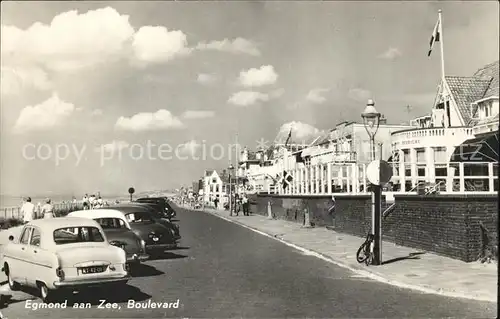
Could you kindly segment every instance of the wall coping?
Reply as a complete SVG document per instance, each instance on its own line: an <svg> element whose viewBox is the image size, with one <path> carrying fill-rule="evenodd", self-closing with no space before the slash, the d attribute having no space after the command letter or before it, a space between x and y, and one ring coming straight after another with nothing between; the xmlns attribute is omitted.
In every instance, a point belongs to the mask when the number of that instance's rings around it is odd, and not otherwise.
<svg viewBox="0 0 500 319"><path fill-rule="evenodd" d="M302 198L306 199L311 198L320 198L331 199L333 194L336 199L340 198L345 199L360 199L364 200L371 199L371 194L350 194L338 193L335 193L331 194L312 194L296 195L274 194L257 194L258 197L284 198L290 198L297 199ZM381 197L385 197L384 195Z"/></svg>
<svg viewBox="0 0 500 319"><path fill-rule="evenodd" d="M435 201L467 201L471 200L480 201L498 201L498 194L462 194L458 195L454 194L446 194L426 195L404 194L393 195L396 203L398 200L419 201L426 200L424 199Z"/></svg>

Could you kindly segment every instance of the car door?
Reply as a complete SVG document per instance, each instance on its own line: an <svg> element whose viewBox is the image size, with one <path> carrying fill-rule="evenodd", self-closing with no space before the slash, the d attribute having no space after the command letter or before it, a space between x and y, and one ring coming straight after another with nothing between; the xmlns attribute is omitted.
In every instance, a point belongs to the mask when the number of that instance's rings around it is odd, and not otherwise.
<svg viewBox="0 0 500 319"><path fill-rule="evenodd" d="M23 285L26 284L26 275L29 271L28 249L29 239L31 234L32 228L31 226L26 226L23 230L20 237L19 243L13 246L12 257L14 263L10 269L13 269L13 278L21 284Z"/></svg>
<svg viewBox="0 0 500 319"><path fill-rule="evenodd" d="M52 270L51 260L51 252L43 248L41 240L41 230L37 227L32 227L32 231L27 249L27 257L29 264L29 271L26 280L26 284L32 286L36 286L36 280L40 279L43 280L46 278L50 278L51 272L55 273L55 270ZM48 245L45 243L45 247Z"/></svg>

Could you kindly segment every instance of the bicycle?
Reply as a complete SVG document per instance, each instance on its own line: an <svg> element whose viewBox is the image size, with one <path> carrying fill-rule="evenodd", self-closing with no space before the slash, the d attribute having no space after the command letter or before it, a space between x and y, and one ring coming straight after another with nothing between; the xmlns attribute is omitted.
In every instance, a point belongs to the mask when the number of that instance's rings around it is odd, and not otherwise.
<svg viewBox="0 0 500 319"><path fill-rule="evenodd" d="M358 262L359 263L363 263L363 262L368 266L372 264L373 263L374 255L374 235L372 234L368 234L365 241L359 248L356 254L356 258Z"/></svg>

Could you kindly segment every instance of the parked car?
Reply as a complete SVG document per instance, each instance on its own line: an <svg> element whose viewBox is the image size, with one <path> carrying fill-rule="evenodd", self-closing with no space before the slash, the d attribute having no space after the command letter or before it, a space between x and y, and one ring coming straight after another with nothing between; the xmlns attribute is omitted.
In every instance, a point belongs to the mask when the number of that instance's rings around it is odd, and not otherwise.
<svg viewBox="0 0 500 319"><path fill-rule="evenodd" d="M86 218L64 217L51 219L40 219L32 221L26 224L17 240L13 235L9 236L9 243L5 245L1 260L2 270L6 273L10 290L17 290L22 285L38 288L41 297L44 302L56 301L63 291L83 290L94 287L118 289L122 289L121 285L126 284L130 278L126 264L126 255L124 250L109 244L101 226L96 221Z"/></svg>
<svg viewBox="0 0 500 319"><path fill-rule="evenodd" d="M169 218L165 218L161 211L162 211L161 206L157 204L151 203L129 202L111 206L110 208L129 207L133 206L151 213L154 218L160 223L169 229L170 229L176 240L181 240L180 230L179 226L171 221Z"/></svg>
<svg viewBox="0 0 500 319"><path fill-rule="evenodd" d="M126 221L128 222L130 229L145 241L146 251L149 255L162 253L168 249L177 248L179 239L176 238L175 233L171 228L167 227L165 222L155 216L151 209L142 206L121 204L107 208L119 211L124 215Z"/></svg>
<svg viewBox="0 0 500 319"><path fill-rule="evenodd" d="M70 217L90 218L98 222L101 226L110 244L121 248L125 250L127 258L127 263L131 264L136 264L145 261L149 259L149 255L146 254L146 244L144 240L131 230L130 226L122 212L116 210L105 208L106 209L83 210L73 212L67 215Z"/></svg>
<svg viewBox="0 0 500 319"><path fill-rule="evenodd" d="M140 198L135 201L140 202L145 202L154 203L162 205L166 212L172 217L176 217L176 212L172 207L166 198L162 197L143 197L145 198Z"/></svg>

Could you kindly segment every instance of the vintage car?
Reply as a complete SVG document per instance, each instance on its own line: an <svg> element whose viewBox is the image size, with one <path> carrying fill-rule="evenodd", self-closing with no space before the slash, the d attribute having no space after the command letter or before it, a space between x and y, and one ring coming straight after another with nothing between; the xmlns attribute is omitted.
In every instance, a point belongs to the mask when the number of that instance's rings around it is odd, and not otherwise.
<svg viewBox="0 0 500 319"><path fill-rule="evenodd" d="M95 209L93 210L86 210L76 211L68 214L68 217L74 217L89 218L98 222L103 229L110 244L121 248L125 250L127 258L127 262L130 264L135 264L149 259L149 255L146 254L146 245L145 241L130 229L130 225L126 220L124 215L119 211L111 209Z"/></svg>
<svg viewBox="0 0 500 319"><path fill-rule="evenodd" d="M121 212L125 217L125 219L128 223L128 227L142 239L145 240L146 252L151 255L155 255L163 253L163 252L168 249L178 248L178 240L171 228L166 227L164 221L156 217L152 211L146 207L122 204L122 205L111 206L105 209L112 209Z"/></svg>
<svg viewBox="0 0 500 319"><path fill-rule="evenodd" d="M171 217L176 217L176 212L172 207L166 198L162 197L143 197L145 198L140 198L136 200L137 202L150 203L155 203L161 205L164 209L167 214Z"/></svg>
<svg viewBox="0 0 500 319"><path fill-rule="evenodd" d="M22 285L38 288L41 297L44 302L56 301L63 291L82 290L95 287L104 288L119 289L128 282L130 278L126 263L126 256L124 250L109 244L101 226L96 221L86 218L64 217L51 219L40 219L32 221L24 225L19 237L9 236L9 242L4 246L1 260L2 270L6 273L10 290L16 290Z"/></svg>
<svg viewBox="0 0 500 319"><path fill-rule="evenodd" d="M179 226L171 221L169 218L165 218L161 211L160 205L152 203L127 202L129 203L123 203L116 205L111 206L108 208L130 207L132 206L142 210L145 210L152 214L153 217L160 223L169 229L170 229L176 240L180 240L181 239Z"/></svg>

